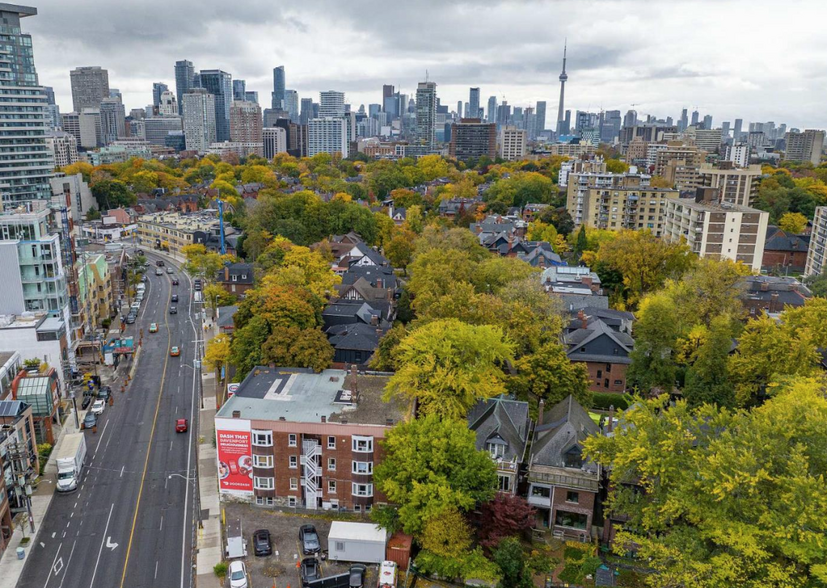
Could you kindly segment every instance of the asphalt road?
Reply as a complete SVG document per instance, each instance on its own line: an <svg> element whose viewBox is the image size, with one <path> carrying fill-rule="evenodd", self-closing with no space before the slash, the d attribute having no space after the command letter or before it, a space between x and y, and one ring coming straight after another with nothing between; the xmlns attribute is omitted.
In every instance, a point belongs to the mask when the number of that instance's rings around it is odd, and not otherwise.
<svg viewBox="0 0 827 588"><path fill-rule="evenodd" d="M98 423L97 433L85 432L88 452L86 476L77 492L55 495L19 582L19 588L45 588L188 587L192 585L193 504L195 488L199 378L194 366L200 324L194 314L202 308L192 300L190 280L168 260L165 265L175 267L175 273L155 276L155 257L151 257L147 293L137 321L126 330L137 337L143 328L143 347L135 376L124 395L113 386L114 406L108 406ZM184 434L174 432L177 418L189 418L189 431ZM170 346L180 347L181 357L170 357ZM159 331L150 335L149 325L157 322ZM179 295L179 303L169 303L172 292ZM178 314L169 314L169 305L177 306ZM171 286L172 277L179 278L179 286Z"/></svg>

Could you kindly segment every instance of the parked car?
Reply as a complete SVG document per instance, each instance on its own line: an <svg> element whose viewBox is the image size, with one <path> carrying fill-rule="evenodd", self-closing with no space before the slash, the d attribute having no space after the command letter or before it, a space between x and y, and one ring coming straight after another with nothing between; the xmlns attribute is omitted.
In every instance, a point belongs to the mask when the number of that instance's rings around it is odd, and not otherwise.
<svg viewBox="0 0 827 588"><path fill-rule="evenodd" d="M363 588L367 569L365 565L361 564L353 564L350 568L350 575L349 588Z"/></svg>
<svg viewBox="0 0 827 588"><path fill-rule="evenodd" d="M175 429L177 433L185 433L188 429L188 420L185 418L177 419Z"/></svg>
<svg viewBox="0 0 827 588"><path fill-rule="evenodd" d="M105 401L101 399L96 399L92 405L90 412L95 415L99 415L102 414L105 408Z"/></svg>
<svg viewBox="0 0 827 588"><path fill-rule="evenodd" d="M311 582L321 578L319 563L315 557L309 557L303 559L301 563L301 575L302 585L306 586Z"/></svg>
<svg viewBox="0 0 827 588"><path fill-rule="evenodd" d="M131 310L138 311L140 308L141 304L139 301L135 301L130 305Z"/></svg>
<svg viewBox="0 0 827 588"><path fill-rule="evenodd" d="M90 411L86 413L82 425L82 429L90 429L94 428L97 424L98 416Z"/></svg>
<svg viewBox="0 0 827 588"><path fill-rule="evenodd" d="M141 279L142 282L145 283L148 281L148 277L145 275L143 275Z"/></svg>
<svg viewBox="0 0 827 588"><path fill-rule="evenodd" d="M81 404L81 408L82 410L86 410L89 406L93 400L93 396L90 394L84 394Z"/></svg>
<svg viewBox="0 0 827 588"><path fill-rule="evenodd" d="M180 348L177 346L172 346L170 352L170 356L175 357L181 356L180 355Z"/></svg>
<svg viewBox="0 0 827 588"><path fill-rule="evenodd" d="M256 556L267 556L272 555L272 551L271 536L269 531L265 529L254 531L253 538L254 552Z"/></svg>
<svg viewBox="0 0 827 588"><path fill-rule="evenodd" d="M111 395L111 386L101 386L97 393L97 397L102 400L107 401Z"/></svg>
<svg viewBox="0 0 827 588"><path fill-rule="evenodd" d="M243 561L235 560L230 563L228 575L230 580L230 588L248 588L247 573L246 567Z"/></svg>
<svg viewBox="0 0 827 588"><path fill-rule="evenodd" d="M136 322L137 316L137 315L131 312L127 315L125 322L128 324L132 324Z"/></svg>
<svg viewBox="0 0 827 588"><path fill-rule="evenodd" d="M169 314L177 314L177 307L175 306L170 306L169 309Z"/></svg>
<svg viewBox="0 0 827 588"><path fill-rule="evenodd" d="M171 297L171 301L174 302L178 302L179 299L178 294L172 294Z"/></svg>
<svg viewBox="0 0 827 588"><path fill-rule="evenodd" d="M321 549L318 533L313 525L302 525L299 530L299 537L303 555L312 555L318 553Z"/></svg>
<svg viewBox="0 0 827 588"><path fill-rule="evenodd" d="M149 332L151 333L155 333L158 331L158 327L157 323L151 323L149 328Z"/></svg>

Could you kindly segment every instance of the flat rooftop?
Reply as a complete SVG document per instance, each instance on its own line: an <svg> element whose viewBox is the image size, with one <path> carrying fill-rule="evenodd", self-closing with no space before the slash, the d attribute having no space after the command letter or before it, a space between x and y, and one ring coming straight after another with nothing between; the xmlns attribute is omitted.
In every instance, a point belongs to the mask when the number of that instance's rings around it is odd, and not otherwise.
<svg viewBox="0 0 827 588"><path fill-rule="evenodd" d="M350 372L340 369L327 369L318 374L307 368L290 368L259 366L251 371L240 385L235 395L226 402L216 416L232 419L233 412L240 411L240 418L259 420L278 420L282 418L288 422L319 423L323 416L329 422L346 422L356 424L386 425L388 420L399 421L407 416L409 405L403 401L383 402L382 397L389 376L356 375L358 400L354 402Z"/></svg>
<svg viewBox="0 0 827 588"><path fill-rule="evenodd" d="M763 211L750 207L728 202L721 203L716 201L703 201L699 202L692 198L673 198L676 202L680 204L696 210L714 212L730 212L753 213L762 213Z"/></svg>

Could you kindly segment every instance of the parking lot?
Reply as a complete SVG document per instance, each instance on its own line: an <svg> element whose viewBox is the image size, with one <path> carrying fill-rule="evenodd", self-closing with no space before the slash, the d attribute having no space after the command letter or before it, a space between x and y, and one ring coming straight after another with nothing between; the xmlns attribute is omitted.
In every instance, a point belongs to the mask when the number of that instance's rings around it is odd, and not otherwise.
<svg viewBox="0 0 827 588"><path fill-rule="evenodd" d="M248 555L246 561L253 588L267 588L272 586L275 578L278 588L301 588L301 579L298 565L302 558L299 540L299 527L308 524L314 525L318 533L323 552L328 549L327 541L331 520L324 518L290 512L281 512L242 503L226 503L224 507L227 521L240 520L247 544ZM265 557L255 557L252 541L252 534L259 529L266 529L270 531L273 545L273 555ZM322 576L326 577L348 572L351 564L326 561L320 563ZM364 587L369 588L375 587L377 582L378 565L368 565Z"/></svg>

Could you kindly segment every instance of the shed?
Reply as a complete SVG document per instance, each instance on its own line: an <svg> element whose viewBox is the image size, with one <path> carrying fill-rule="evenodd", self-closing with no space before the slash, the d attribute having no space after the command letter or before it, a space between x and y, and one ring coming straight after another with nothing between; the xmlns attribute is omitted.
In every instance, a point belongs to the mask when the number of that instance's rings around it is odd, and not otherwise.
<svg viewBox="0 0 827 588"><path fill-rule="evenodd" d="M412 541L412 536L400 532L396 532L390 538L387 543L386 560L395 562L399 570L403 571L407 570L409 560L411 555Z"/></svg>
<svg viewBox="0 0 827 588"><path fill-rule="evenodd" d="M328 539L328 556L330 560L378 564L385 560L387 537L387 531L381 527L367 523L358 523L338 521L332 521Z"/></svg>

